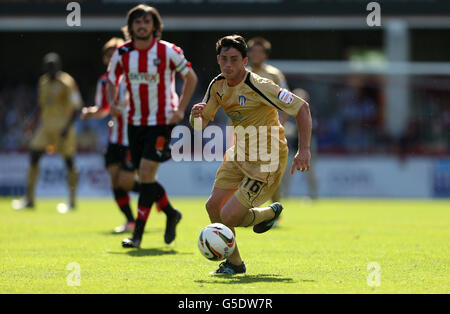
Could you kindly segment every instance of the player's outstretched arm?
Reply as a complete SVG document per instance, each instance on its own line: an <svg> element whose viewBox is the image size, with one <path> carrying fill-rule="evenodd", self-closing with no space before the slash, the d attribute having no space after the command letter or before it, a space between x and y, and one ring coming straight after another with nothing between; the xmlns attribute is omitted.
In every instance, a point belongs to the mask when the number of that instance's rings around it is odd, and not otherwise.
<svg viewBox="0 0 450 314"><path fill-rule="evenodd" d="M187 74L184 77L183 75L184 83L182 92L180 96L180 102L178 108L172 112L172 116L168 123L170 125L176 124L184 118L184 114L188 104L192 97L196 87L198 80L197 76L192 68L190 68Z"/></svg>
<svg viewBox="0 0 450 314"><path fill-rule="evenodd" d="M92 118L101 119L105 117L109 114L109 110L107 110L100 108L96 106L91 106L89 107L84 107L81 112L81 118L83 121Z"/></svg>
<svg viewBox="0 0 450 314"><path fill-rule="evenodd" d="M312 120L310 112L308 103L305 102L300 109L296 117L297 124L298 130L298 150L293 161L290 171L294 175L295 170L304 171L308 171L310 166L311 153L310 152L310 146L312 127Z"/></svg>
<svg viewBox="0 0 450 314"><path fill-rule="evenodd" d="M190 119L190 123L192 127L196 130L198 129L197 124L199 120L197 119L200 119L201 123L201 128L204 129L207 125L209 122L209 120L204 118L203 116L203 112L206 106L206 103L198 103L193 106L191 110Z"/></svg>

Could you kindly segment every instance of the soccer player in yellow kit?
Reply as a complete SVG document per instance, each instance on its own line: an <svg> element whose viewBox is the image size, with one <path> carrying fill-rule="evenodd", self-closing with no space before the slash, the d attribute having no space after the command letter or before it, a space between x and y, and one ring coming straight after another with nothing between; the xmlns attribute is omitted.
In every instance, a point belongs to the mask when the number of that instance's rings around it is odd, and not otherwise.
<svg viewBox="0 0 450 314"><path fill-rule="evenodd" d="M282 88L288 89L287 81L283 73L277 68L271 65L265 63L267 60L271 51L271 43L265 39L261 37L254 37L248 41L248 54L250 65L248 68L248 70L264 78L270 79L275 83Z"/></svg>
<svg viewBox="0 0 450 314"><path fill-rule="evenodd" d="M248 54L250 65L248 68L248 70L264 78L270 79L276 84L282 88L288 89L287 81L283 73L279 69L275 67L265 63L268 58L271 51L271 43L267 40L261 37L254 37L248 41ZM271 198L273 202L279 202L281 198L281 184L274 192ZM283 120L282 122L283 126L284 126Z"/></svg>
<svg viewBox="0 0 450 314"><path fill-rule="evenodd" d="M12 205L15 210L29 209L34 207L35 186L38 178L39 170L38 164L40 159L45 152L50 153L57 152L61 154L65 160L67 171L67 178L69 189L69 204L58 204L58 211L64 213L75 208L76 187L78 179L78 173L73 161L76 150L76 134L74 122L82 105L81 97L75 80L67 73L61 71L61 61L59 56L55 53L49 53L44 58L43 65L46 73L40 77L38 85L39 103L41 121L30 144L30 165L27 176L26 195L24 199L20 200L14 200Z"/></svg>
<svg viewBox="0 0 450 314"><path fill-rule="evenodd" d="M272 82L245 69L248 61L246 41L241 36L233 35L221 38L216 44L217 60L222 73L211 81L202 104L193 105L190 120L195 129L205 128L212 119L220 106L231 119L236 130L240 127L246 129L256 129L259 140L257 160L252 160L251 154L256 148L251 146L250 136L246 136L246 147L245 158L239 155L239 141L227 151L224 161L217 172L213 190L206 204L207 211L212 222L219 222L225 224L235 232L235 227L253 227L254 232L261 233L268 231L284 208L278 202L263 208L258 207L270 198L280 183L288 159L288 150L283 128L278 119L278 109L296 118L299 132L299 146L291 167L291 175L295 170L308 171L310 163L311 116L308 103ZM213 273L218 274L222 273L235 274L247 272L237 246L232 255ZM275 167L268 166L267 160L263 160L261 152L265 129L268 135L270 130L270 135L267 139L271 150L275 149L277 154ZM273 138L278 139L273 146Z"/></svg>

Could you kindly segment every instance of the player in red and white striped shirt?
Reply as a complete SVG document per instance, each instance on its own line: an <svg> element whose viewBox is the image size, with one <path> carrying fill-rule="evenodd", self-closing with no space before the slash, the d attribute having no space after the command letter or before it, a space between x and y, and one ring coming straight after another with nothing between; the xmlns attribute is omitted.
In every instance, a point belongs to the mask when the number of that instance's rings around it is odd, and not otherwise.
<svg viewBox="0 0 450 314"><path fill-rule="evenodd" d="M108 124L109 128L109 132L108 139L109 143L128 147L128 136L127 132L128 120L128 96L125 82L121 80L118 90L118 102L124 103L119 107L121 111L119 115L111 116L111 119ZM108 73L105 73L98 79L95 100L96 111L99 112L105 113L105 116L109 114L110 108L106 93L106 87L108 80Z"/></svg>
<svg viewBox="0 0 450 314"><path fill-rule="evenodd" d="M105 155L105 165L110 175L112 189L116 203L123 213L127 220L127 224L115 228L115 232L119 233L134 229L135 221L130 206L130 198L128 192L131 190L139 191L139 185L134 178L134 170L130 158L130 153L128 147L127 124L128 98L125 82L120 82L117 98L117 102L121 103L121 114L112 117L108 124L109 128L109 136L107 149ZM108 79L108 73L105 73L98 79L95 98L95 106L82 108L82 119L85 120L91 118L104 118L110 113L110 104L107 97L106 90ZM115 50L125 42L119 38L112 38L103 46L103 62L108 65Z"/></svg>
<svg viewBox="0 0 450 314"><path fill-rule="evenodd" d="M193 94L197 81L196 75L189 63L185 58L181 49L173 44L160 40L163 26L161 18L158 12L155 8L145 5L138 5L129 11L127 17L127 29L131 40L120 47L114 53L108 69L108 98L113 100L117 92L117 87L121 78L125 80L129 96L128 127L128 135L132 161L135 167L139 168L140 192L138 203L138 217L133 235L130 239L126 239L121 243L125 247L139 248L149 213L153 203L165 194L165 190L156 180L157 171L160 163L169 160L171 156L170 148L171 132L174 126L183 119L185 110ZM181 213L175 209L168 203L162 210L168 215L164 239L166 243L171 243L175 238L175 228L181 218ZM183 90L180 99L175 91L175 73L180 73L184 80ZM112 114L121 113L117 106L112 106Z"/></svg>

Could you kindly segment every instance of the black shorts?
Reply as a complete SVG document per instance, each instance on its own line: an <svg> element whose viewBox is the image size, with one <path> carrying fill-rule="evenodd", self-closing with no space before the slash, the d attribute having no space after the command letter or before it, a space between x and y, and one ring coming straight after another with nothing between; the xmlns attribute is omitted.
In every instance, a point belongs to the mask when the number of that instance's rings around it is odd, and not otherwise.
<svg viewBox="0 0 450 314"><path fill-rule="evenodd" d="M131 160L131 156L129 148L125 146L117 144L109 143L107 147L106 153L104 155L105 163L105 167L115 164L120 164L121 168L128 171L135 171Z"/></svg>
<svg viewBox="0 0 450 314"><path fill-rule="evenodd" d="M128 134L130 151L133 165L138 170L140 162L142 158L157 162L164 162L171 159L171 147L170 143L171 139L171 135L174 125L148 126L138 126L128 125Z"/></svg>

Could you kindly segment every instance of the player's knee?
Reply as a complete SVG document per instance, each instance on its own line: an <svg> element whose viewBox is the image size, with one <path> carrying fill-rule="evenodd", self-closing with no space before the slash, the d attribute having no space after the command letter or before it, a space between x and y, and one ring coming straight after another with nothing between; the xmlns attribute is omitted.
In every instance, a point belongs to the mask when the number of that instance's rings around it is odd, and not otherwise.
<svg viewBox="0 0 450 314"><path fill-rule="evenodd" d="M139 177L141 182L155 182L156 180L156 178L157 168L147 164L146 165L142 165L142 163L139 169Z"/></svg>
<svg viewBox="0 0 450 314"><path fill-rule="evenodd" d="M113 189L117 189L121 187L120 181L119 181L117 177L111 177L111 185Z"/></svg>
<svg viewBox="0 0 450 314"><path fill-rule="evenodd" d="M134 174L131 172L122 170L118 173L120 174L117 176L115 184L119 187L126 191L128 191L132 190L135 183L135 181Z"/></svg>
<svg viewBox="0 0 450 314"><path fill-rule="evenodd" d="M220 213L219 215L220 209L220 203L211 198L210 197L206 203L206 209L210 218L211 222L215 223L216 222L220 222Z"/></svg>

